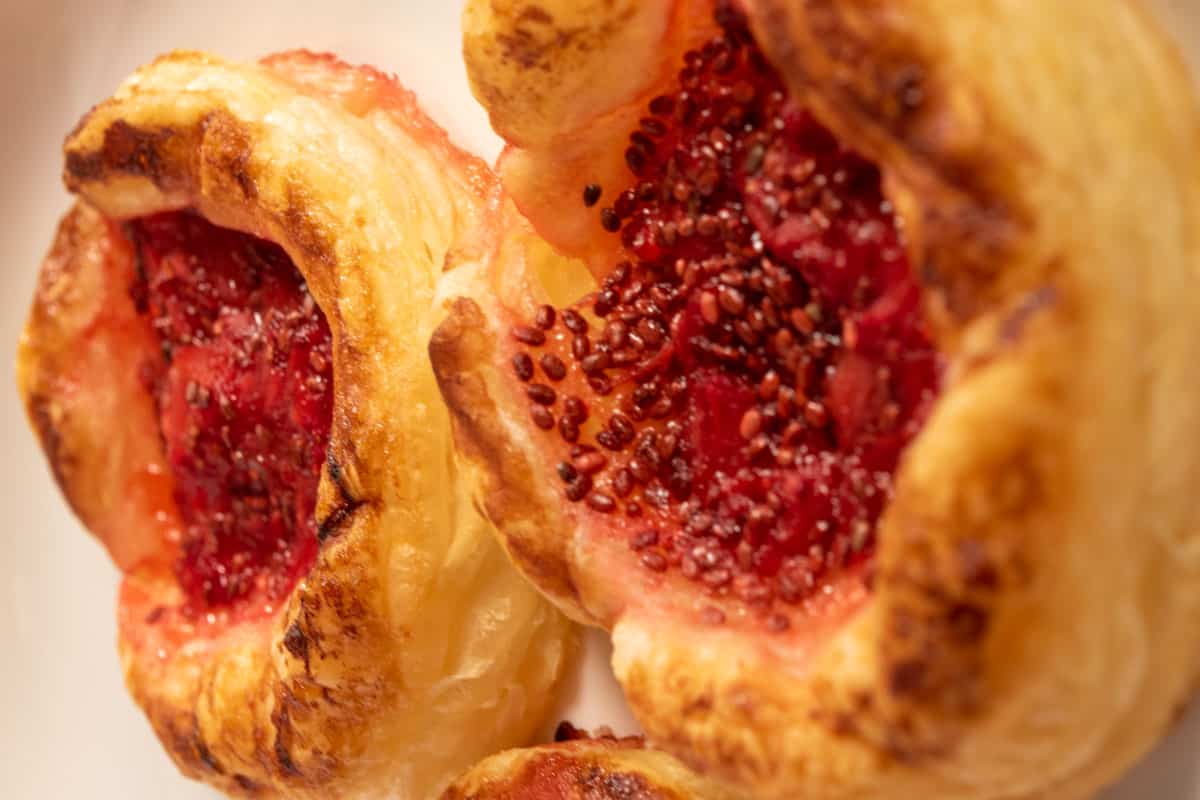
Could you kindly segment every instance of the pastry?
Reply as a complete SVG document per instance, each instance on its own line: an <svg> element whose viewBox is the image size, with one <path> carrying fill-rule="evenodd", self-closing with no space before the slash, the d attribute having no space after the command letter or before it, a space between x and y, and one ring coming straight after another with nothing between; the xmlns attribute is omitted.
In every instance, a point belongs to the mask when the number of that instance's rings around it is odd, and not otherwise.
<svg viewBox="0 0 1200 800"><path fill-rule="evenodd" d="M500 206L485 256L442 279L447 315L430 350L467 475L514 562L571 617L612 631L616 674L651 743L755 798L1085 798L1116 778L1160 737L1196 685L1200 635L1200 532L1197 525L1200 352L1198 109L1183 64L1139 4L1090 0L986 2L856 0L578 3L471 0L463 45L475 92L508 145L497 167L514 203Z"/></svg>
<svg viewBox="0 0 1200 800"><path fill-rule="evenodd" d="M610 734L590 737L563 722L555 744L507 751L489 757L455 781L442 796L442 800L725 800L731 796L692 773L667 754L645 748L642 737L617 738Z"/></svg>
<svg viewBox="0 0 1200 800"><path fill-rule="evenodd" d="M119 649L128 687L182 772L236 796L428 798L484 754L528 740L546 712L574 645L571 626L512 570L455 474L448 423L426 355L437 275L473 251L497 183L485 165L459 151L390 76L300 51L245 65L181 51L144 66L84 118L65 143L65 182L77 197L46 260L19 353L19 388L55 477L80 520L103 542L120 570Z"/></svg>

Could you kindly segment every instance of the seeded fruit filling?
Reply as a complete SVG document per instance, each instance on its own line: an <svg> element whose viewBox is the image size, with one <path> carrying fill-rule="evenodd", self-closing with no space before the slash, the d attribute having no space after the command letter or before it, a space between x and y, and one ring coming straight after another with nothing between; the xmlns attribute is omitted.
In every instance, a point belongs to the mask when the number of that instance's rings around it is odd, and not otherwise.
<svg viewBox="0 0 1200 800"><path fill-rule="evenodd" d="M245 234L217 227L196 215L180 211L139 219L128 226L138 253L138 274L131 291L137 306L153 326L161 346L161 359L145 372L145 383L155 399L166 455L175 479L175 497L184 527L176 573L192 612L206 611L253 598L269 604L284 597L315 560L318 546L314 517L318 480L328 444L332 409L331 332L298 270L280 247Z"/></svg>
<svg viewBox="0 0 1200 800"><path fill-rule="evenodd" d="M531 323L512 330L518 349L512 365L528 396L532 421L563 448L558 470L568 500L616 520L647 571L677 571L712 593L770 609L802 602L828 585L836 574L869 565L878 519L892 492L892 476L902 452L927 416L939 383L939 360L922 317L919 295L877 167L848 149L792 100L757 48L741 15L721 4L716 15L722 32L699 51L688 52L673 90L652 100L624 155L632 178L626 187L583 186L583 205L600 206L600 225L622 241L627 257L580 305L560 311L544 306ZM789 625L785 614L769 617L780 630Z"/></svg>

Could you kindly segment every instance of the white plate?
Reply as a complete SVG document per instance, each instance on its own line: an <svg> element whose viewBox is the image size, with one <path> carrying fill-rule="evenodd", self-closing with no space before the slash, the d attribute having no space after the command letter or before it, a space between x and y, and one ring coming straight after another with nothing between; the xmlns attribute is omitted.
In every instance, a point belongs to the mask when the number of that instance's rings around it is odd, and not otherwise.
<svg viewBox="0 0 1200 800"><path fill-rule="evenodd" d="M458 3L354 0L216 0L212 2L167 0L46 0L36 5L3 0L0 16L0 108L5 110L0 158L0 215L5 233L0 240L0 350L11 353L30 298L37 266L68 199L61 186L59 142L83 112L108 94L135 67L168 48L200 48L243 59L294 46L333 51L352 61L370 63L397 73L460 144L490 159L499 146L469 93L459 58ZM211 798L209 791L178 776L122 687L114 646L115 574L103 552L79 527L59 497L22 415L11 380L6 378L0 400L0 442L7 454L0 463L0 504L6 518L0 569L0 796L7 798ZM1200 800L1200 713L1195 714L1105 800ZM633 727L607 666L607 644L594 634L582 672L565 700L562 713L581 725L613 724L619 731ZM1200 28L1195 0L1160 0L1172 26L1200 63Z"/></svg>

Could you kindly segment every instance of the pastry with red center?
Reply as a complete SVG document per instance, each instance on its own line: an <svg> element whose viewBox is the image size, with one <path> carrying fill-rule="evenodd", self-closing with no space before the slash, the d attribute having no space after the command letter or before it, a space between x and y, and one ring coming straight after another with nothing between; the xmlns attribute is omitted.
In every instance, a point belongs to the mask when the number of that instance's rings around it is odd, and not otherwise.
<svg viewBox="0 0 1200 800"><path fill-rule="evenodd" d="M78 197L46 259L19 355L19 384L29 415L67 500L124 572L118 609L120 654L129 689L181 770L230 794L260 797L429 797L480 756L526 741L546 712L573 646L571 626L511 569L455 473L448 421L426 353L438 276L477 248L498 186L487 166L457 150L393 78L299 51L244 65L197 53L173 53L140 70L71 132L65 146L67 187Z"/></svg>
<svg viewBox="0 0 1200 800"><path fill-rule="evenodd" d="M1155 742L1196 683L1200 629L1195 501L1200 461L1186 446L1200 431L1189 393L1200 379L1194 228L1200 209L1194 149L1200 116L1182 65L1144 14L1127 3L1062 2L1051 19L1037 2L996 4L756 1L571 3L468 3L464 51L475 91L507 145L497 167L512 199L483 259L444 278L449 317L434 335L430 353L476 493L515 563L572 617L612 631L615 670L650 742L736 789L763 798L1091 796Z"/></svg>

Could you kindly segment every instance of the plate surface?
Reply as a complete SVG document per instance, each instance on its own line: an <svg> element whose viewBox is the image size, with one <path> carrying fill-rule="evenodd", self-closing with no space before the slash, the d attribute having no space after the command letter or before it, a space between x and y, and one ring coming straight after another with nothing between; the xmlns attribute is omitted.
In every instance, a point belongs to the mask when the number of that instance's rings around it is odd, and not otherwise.
<svg viewBox="0 0 1200 800"><path fill-rule="evenodd" d="M247 59L276 50L298 47L329 51L397 73L461 145L491 159L499 145L469 93L459 57L458 2L389 0L216 0L186 3L175 0L44 0L37 5L7 1L0 12L0 108L8 109L0 154L0 213L5 232L0 244L0 350L11 355L31 294L37 267L68 199L60 184L60 141L86 109L109 94L129 71L170 48L209 49L229 57ZM0 442L8 454L0 463L0 505L6 515L0 570L0 711L1 795L6 798L212 798L213 793L178 776L122 687L114 645L115 573L103 552L80 528L59 497L24 420L7 366L0 381ZM1103 800L1200 800L1200 713L1193 713L1165 743ZM581 725L611 724L619 731L632 731L633 724L607 666L608 646L602 635L592 634L580 672L567 691L561 714ZM1193 0L1161 0L1158 4L1195 65L1200 65L1200 4Z"/></svg>

